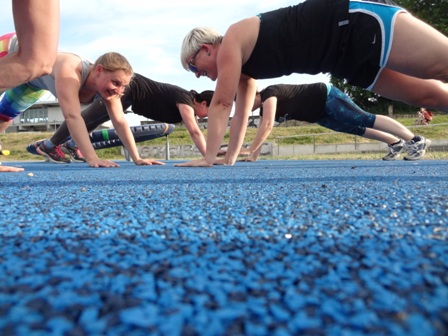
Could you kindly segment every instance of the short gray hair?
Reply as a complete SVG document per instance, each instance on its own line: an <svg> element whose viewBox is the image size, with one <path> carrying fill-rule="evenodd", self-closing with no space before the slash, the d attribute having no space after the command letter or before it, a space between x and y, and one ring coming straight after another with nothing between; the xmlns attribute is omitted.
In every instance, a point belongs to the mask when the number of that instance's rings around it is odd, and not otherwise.
<svg viewBox="0 0 448 336"><path fill-rule="evenodd" d="M182 44L181 53L180 57L182 66L187 70L189 70L187 58L192 56L196 52L200 49L203 44L209 44L214 45L221 42L223 37L220 33L211 28L205 27L198 27L191 30L185 37Z"/></svg>

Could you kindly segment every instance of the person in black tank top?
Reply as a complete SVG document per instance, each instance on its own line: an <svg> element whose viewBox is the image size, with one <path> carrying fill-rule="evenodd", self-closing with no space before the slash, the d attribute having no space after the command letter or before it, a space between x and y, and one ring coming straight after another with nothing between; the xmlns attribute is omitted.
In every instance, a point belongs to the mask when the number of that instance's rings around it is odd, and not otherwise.
<svg viewBox="0 0 448 336"><path fill-rule="evenodd" d="M360 136L379 141L384 142L388 145L389 153L382 158L387 161L398 160L402 151L409 150L405 160L419 160L424 156L427 147L417 152L413 150L412 141L420 141L424 137L416 136L400 123L386 116L372 114L363 110L358 106L345 94L335 87L321 83L293 85L284 84L272 85L257 93L252 110L260 109L260 122L256 136L249 148L243 148L239 151L241 156L247 156L243 161L255 162L258 158L264 142L272 130L275 121L297 120L315 123L338 132L342 132ZM425 139L425 143L431 144L429 140Z"/></svg>
<svg viewBox="0 0 448 336"><path fill-rule="evenodd" d="M132 106L132 112L138 115L157 121L167 123L179 123L183 121L194 143L200 152L204 155L206 150L205 138L198 124L198 118L203 118L207 116L208 112L208 107L212 99L213 91L209 90L198 93L194 90L188 91L178 86L170 84L158 82L136 73L121 99L124 111ZM81 114L90 133L103 123L110 120L106 107L101 101L95 101L85 109ZM65 121L61 125L50 139L51 142L56 145L63 144L70 135ZM72 140L69 144L71 148L76 146Z"/></svg>
<svg viewBox="0 0 448 336"><path fill-rule="evenodd" d="M183 40L180 57L182 66L197 77L207 77L217 82L208 120L207 151L204 159L186 163L181 166L210 166L217 162L230 165L234 164L243 140L251 105L257 89L256 79L276 78L293 73L319 74L323 72L347 80L350 84L368 89L382 96L417 106L426 106L448 113L448 75L448 38L401 8L393 5L390 0L369 1L349 0L307 0L297 5L279 9L241 20L229 26L224 36L210 28L199 27L190 31ZM217 161L216 157L224 137L235 96L236 100L227 155L224 160ZM225 78L217 78L224 74Z"/></svg>

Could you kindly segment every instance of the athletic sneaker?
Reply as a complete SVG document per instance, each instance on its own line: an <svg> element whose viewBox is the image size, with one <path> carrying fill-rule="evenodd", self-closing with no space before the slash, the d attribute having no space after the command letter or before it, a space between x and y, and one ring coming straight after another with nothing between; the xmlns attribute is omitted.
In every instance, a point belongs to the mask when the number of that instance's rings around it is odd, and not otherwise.
<svg viewBox="0 0 448 336"><path fill-rule="evenodd" d="M40 155L37 151L37 147L39 147L45 139L41 139L43 140L39 140L32 143L27 146L26 149L30 154L36 155Z"/></svg>
<svg viewBox="0 0 448 336"><path fill-rule="evenodd" d="M388 145L389 151L389 153L381 159L388 161L390 161L397 160L400 156L400 155L404 149L405 145L405 141L403 140L401 140L397 143L392 145Z"/></svg>
<svg viewBox="0 0 448 336"><path fill-rule="evenodd" d="M415 142L413 140L406 142L405 146L408 153L408 155L404 157L404 160L410 160L412 161L421 159L425 154L427 149L428 149L431 144L430 140L423 137L421 137L420 141Z"/></svg>
<svg viewBox="0 0 448 336"><path fill-rule="evenodd" d="M69 141L67 141L63 144L62 145L62 151L66 153L71 157L71 161L76 162L86 162L86 161L83 155L77 146L71 146Z"/></svg>
<svg viewBox="0 0 448 336"><path fill-rule="evenodd" d="M52 149L45 147L45 143L43 141L36 149L39 154L46 157L50 161L54 163L71 163L70 159L67 159L61 149L61 145L56 146Z"/></svg>

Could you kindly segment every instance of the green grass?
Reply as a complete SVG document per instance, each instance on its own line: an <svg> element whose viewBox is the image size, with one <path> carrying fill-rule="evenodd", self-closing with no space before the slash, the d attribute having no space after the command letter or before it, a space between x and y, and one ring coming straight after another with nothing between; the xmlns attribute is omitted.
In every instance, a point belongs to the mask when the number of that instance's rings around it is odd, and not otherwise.
<svg viewBox="0 0 448 336"><path fill-rule="evenodd" d="M274 128L267 140L267 142L279 143L284 145L295 144L329 144L336 143L338 144L354 142L354 136L346 134L333 132L316 124L305 124L300 126L287 127L279 126ZM28 153L24 148L30 143L37 140L51 137L52 133L38 132L34 133L25 132L21 133L16 133L0 134L0 140L3 144L3 148L11 150L11 155L7 156L2 156L0 161L12 161L35 160L37 157ZM433 117L431 124L435 126L422 126L415 128L413 126L414 118L402 118L397 120L406 126L412 126L411 130L415 133L426 137L432 140L448 139L448 125L436 125L441 124L448 123L448 115L438 115ZM283 158L277 159L341 159L378 158L378 153L368 154L344 154L306 155ZM190 145L192 142L187 130L183 126L178 126L174 132L169 136L170 145ZM115 148L105 149L97 151L99 156L105 159L124 159L120 152L120 146ZM245 139L245 143L249 143L254 140L257 128L248 128ZM165 145L165 137L137 144L140 146L147 144L154 145ZM442 152L430 152L426 157L442 159L448 158L448 153ZM359 143L367 143L373 141L358 136L356 140ZM228 132L225 137L224 142L228 143ZM203 130L205 136L208 130Z"/></svg>

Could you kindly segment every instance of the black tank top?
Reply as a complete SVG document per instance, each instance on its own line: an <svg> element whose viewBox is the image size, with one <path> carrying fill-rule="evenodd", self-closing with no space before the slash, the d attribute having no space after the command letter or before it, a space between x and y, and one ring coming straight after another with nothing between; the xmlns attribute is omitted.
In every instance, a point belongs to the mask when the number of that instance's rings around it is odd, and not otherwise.
<svg viewBox="0 0 448 336"><path fill-rule="evenodd" d="M279 121L281 117L284 120L295 120L311 122L315 122L321 118L325 113L325 109L327 97L327 86L323 83L315 83L311 84L294 85L282 84L269 86L260 92L262 102L271 97L277 97L277 106L275 120ZM260 115L264 114L261 106L260 111Z"/></svg>
<svg viewBox="0 0 448 336"><path fill-rule="evenodd" d="M317 74L321 72L330 72L335 68L338 58L338 48L340 41L340 29L348 23L348 0L309 0L294 6L288 7L260 14L260 31L255 47L249 59L242 67L242 73L256 79L274 78L293 73L300 73Z"/></svg>
<svg viewBox="0 0 448 336"><path fill-rule="evenodd" d="M185 104L193 107L193 99L191 93L180 87L173 85L154 81L139 74L135 75L124 95L121 100L125 109L132 105L132 111L136 114L158 121L168 123L178 123L182 121L182 117L176 104Z"/></svg>

